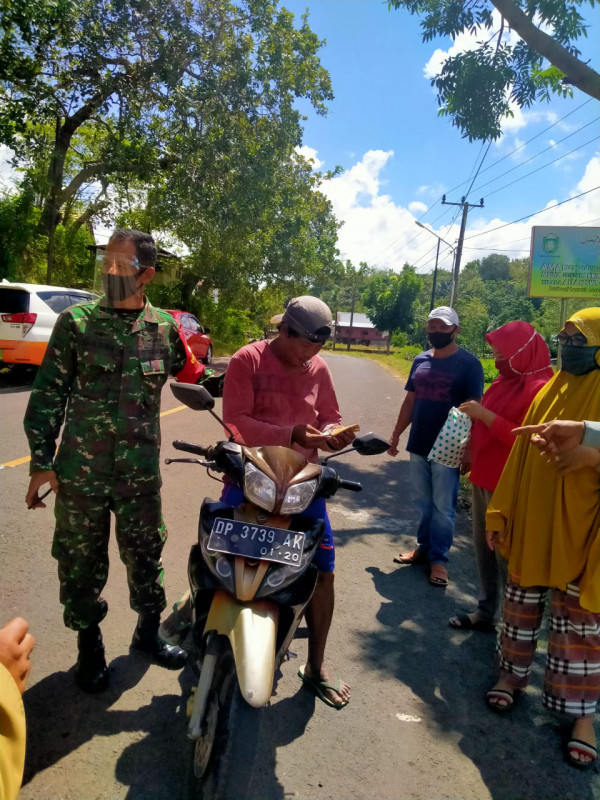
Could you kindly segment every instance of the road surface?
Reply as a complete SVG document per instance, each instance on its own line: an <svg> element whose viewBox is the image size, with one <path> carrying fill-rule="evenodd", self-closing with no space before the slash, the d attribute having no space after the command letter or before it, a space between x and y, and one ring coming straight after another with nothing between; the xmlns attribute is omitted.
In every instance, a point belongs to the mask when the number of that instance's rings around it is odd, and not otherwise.
<svg viewBox="0 0 600 800"><path fill-rule="evenodd" d="M399 567L391 561L398 549L412 548L415 518L409 502L408 466L405 452L400 458L347 456L342 474L365 484L363 494L340 494L330 505L337 549L337 605L327 653L334 670L352 685L352 702L340 712L327 707L304 688L295 673L306 657L306 631L292 644L296 657L284 664L272 704L266 709L254 782L256 800L368 800L434 800L438 798L477 800L591 800L600 798L600 771L578 772L564 764L559 747L566 721L540 708L540 659L533 684L513 713L502 718L489 712L481 699L494 680L494 635L452 631L446 622L454 611L473 608L477 591L467 512L459 512L448 590L431 587L422 567ZM124 569L112 542L110 575L105 594L110 610L102 626L111 673L111 689L99 696L86 696L72 683L77 637L62 624L55 564L50 555L53 522L52 509L27 511L23 502L27 483L26 442L21 423L29 392L28 386L1 389L2 425L0 464L17 463L0 471L3 513L0 534L0 622L19 614L28 618L37 641L29 687L25 696L29 736L23 800L185 800L187 742L182 687L189 688L189 677L152 666L128 649L136 618L129 608ZM403 382L374 363L338 354L328 354L345 422L389 436L401 401ZM164 553L167 594L171 603L186 589L187 552L195 537L199 504L204 495L218 496L220 486L191 464L163 467L165 515L170 534ZM175 437L210 444L220 435L220 428L207 413L179 409L167 386L164 391L163 456L176 455L170 443Z"/></svg>

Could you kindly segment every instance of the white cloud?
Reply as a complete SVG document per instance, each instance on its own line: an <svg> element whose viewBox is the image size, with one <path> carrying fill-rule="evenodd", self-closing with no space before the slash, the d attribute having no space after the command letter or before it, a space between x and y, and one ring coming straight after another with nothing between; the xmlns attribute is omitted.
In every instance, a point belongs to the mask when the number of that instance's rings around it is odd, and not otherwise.
<svg viewBox="0 0 600 800"><path fill-rule="evenodd" d="M363 158L342 174L322 184L321 189L331 201L335 215L344 223L339 232L338 246L343 258L348 258L355 264L365 261L372 266L400 269L405 261L413 261L430 248L429 236L415 227L415 215L425 213L427 205L419 201L412 201L407 209L397 205L388 194L379 194L382 182L381 175L394 151L371 150ZM425 191L428 187L420 187Z"/></svg>
<svg viewBox="0 0 600 800"><path fill-rule="evenodd" d="M423 214L428 211L428 206L423 203L419 201L414 201L408 204L408 209L412 214L417 215Z"/></svg>
<svg viewBox="0 0 600 800"><path fill-rule="evenodd" d="M317 158L317 153L316 149L307 146L295 147L297 152L307 160L313 162L313 170L318 170L322 166L324 162Z"/></svg>
<svg viewBox="0 0 600 800"><path fill-rule="evenodd" d="M436 49L424 68L424 74L426 78L430 79L438 75L445 61L448 57L452 57L460 53L476 49L479 43L490 39L494 32L499 30L501 22L501 17L498 11L494 9L492 12L493 23L491 29L480 28L473 35L469 32L462 32L456 36L451 46L448 50ZM503 41L511 45L516 44L519 39L518 35L511 30L505 30L503 36Z"/></svg>
<svg viewBox="0 0 600 800"><path fill-rule="evenodd" d="M415 216L421 216L426 205L413 200L406 208L396 203L389 194L380 194L383 172L393 153L378 150L368 152L351 168L332 180L323 182L321 189L332 202L334 213L343 224L339 232L338 246L344 259L349 258L355 265L365 260L370 266L400 270L405 262L414 264L419 272L428 272L433 268L436 248L436 235L455 246L459 233L459 223L438 229L432 228L433 234L415 226ZM557 206L562 197L548 201L545 208L533 217L515 224L506 224L512 220L484 217L485 210L469 216L463 252L462 264L493 252L506 252L512 259L528 255L532 225L580 225L588 223L599 216L598 205L600 189L566 204ZM580 179L571 192L572 197L600 185L600 152L587 163ZM448 269L452 262L452 251L445 243L441 244L439 265Z"/></svg>
<svg viewBox="0 0 600 800"><path fill-rule="evenodd" d="M439 183L438 184L428 185L422 185L417 188L416 193L417 195L426 197L431 199L436 200L446 191L446 187L443 184Z"/></svg>
<svg viewBox="0 0 600 800"><path fill-rule="evenodd" d="M599 209L600 190L595 190L570 202L558 205L564 198L554 198L548 201L544 209L530 218L498 230L491 230L503 225L507 222L498 218L488 220L480 217L469 225L465 239L465 255L463 263L472 258L480 258L488 253L506 249L520 248L523 252L507 253L512 257L520 257L528 254L532 226L542 225L557 225L570 226L585 225L598 226ZM600 186L600 152L587 163L582 177L569 195L573 197ZM491 231L477 236L482 231Z"/></svg>

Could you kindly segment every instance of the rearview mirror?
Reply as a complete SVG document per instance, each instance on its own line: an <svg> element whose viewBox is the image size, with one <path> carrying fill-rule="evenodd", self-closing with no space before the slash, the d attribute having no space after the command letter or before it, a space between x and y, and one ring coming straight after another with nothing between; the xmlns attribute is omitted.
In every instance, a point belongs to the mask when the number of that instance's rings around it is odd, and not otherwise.
<svg viewBox="0 0 600 800"><path fill-rule="evenodd" d="M372 433L368 433L356 438L352 442L352 446L360 455L375 455L384 453L390 448L390 442L377 435Z"/></svg>
<svg viewBox="0 0 600 800"><path fill-rule="evenodd" d="M210 411L214 408L215 402L213 398L205 387L194 384L174 382L170 384L172 392L178 401L183 403L193 410L206 410Z"/></svg>

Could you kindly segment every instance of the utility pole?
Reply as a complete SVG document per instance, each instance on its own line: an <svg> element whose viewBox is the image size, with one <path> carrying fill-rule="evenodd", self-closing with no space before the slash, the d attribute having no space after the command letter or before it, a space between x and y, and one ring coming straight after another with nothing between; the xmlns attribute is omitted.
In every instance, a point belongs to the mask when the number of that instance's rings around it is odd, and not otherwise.
<svg viewBox="0 0 600 800"><path fill-rule="evenodd" d="M433 282L430 306L430 312L434 307L435 295L437 279L440 244L443 241L453 252L456 256L456 251L454 247L444 239L440 237L433 231L416 219L415 224L435 236L438 241L437 242L436 257L433 278Z"/></svg>
<svg viewBox="0 0 600 800"><path fill-rule="evenodd" d="M438 236L437 244L435 266L434 270L432 288L430 304L430 313L434 307L435 297L437 278L439 255L441 239Z"/></svg>
<svg viewBox="0 0 600 800"><path fill-rule="evenodd" d="M355 301L355 287L356 275L357 274L353 273L352 286L351 308L350 315L350 325L348 337L347 347L347 351L350 351L351 335L353 324L354 313Z"/></svg>
<svg viewBox="0 0 600 800"><path fill-rule="evenodd" d="M455 255L454 271L450 302L450 306L454 308L454 303L456 299L458 286L459 273L462 250L467 218L469 208L483 208L484 204L483 197L478 204L471 204L467 202L464 195L459 203L446 201L446 195L442 196L442 204L454 205L462 207L462 219L458 242Z"/></svg>

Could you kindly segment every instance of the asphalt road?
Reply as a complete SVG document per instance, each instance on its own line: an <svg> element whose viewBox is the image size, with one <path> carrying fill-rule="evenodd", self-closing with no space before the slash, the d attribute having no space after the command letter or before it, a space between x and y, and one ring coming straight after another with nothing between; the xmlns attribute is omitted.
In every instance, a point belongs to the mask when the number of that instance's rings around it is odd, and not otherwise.
<svg viewBox="0 0 600 800"><path fill-rule="evenodd" d="M408 466L404 454L395 461L384 455L366 459L354 454L344 460L343 476L364 482L364 493L338 495L330 505L337 550L337 605L328 648L328 661L353 688L351 705L338 712L317 701L295 676L306 655L305 630L293 644L296 657L284 664L272 704L266 709L253 776L256 799L385 800L446 798L472 800L591 800L600 798L600 769L579 773L562 762L559 739L567 730L564 720L540 708L541 659L532 686L511 716L491 715L481 699L494 680L493 635L455 632L446 623L455 610L472 608L477 592L467 513L459 512L448 590L430 587L422 567L397 567L391 559L398 550L413 546L414 515L409 502ZM46 510L27 511L23 502L27 483L26 444L21 422L30 391L26 381L0 390L1 413L0 464L0 485L3 512L0 530L0 623L17 614L27 617L37 641L29 687L25 695L29 735L23 800L185 800L187 746L182 688L189 689L190 676L162 670L127 650L136 619L128 604L124 569L111 543L111 571L105 593L110 608L103 629L112 678L110 690L94 698L74 686L75 634L63 627L55 564L50 554L53 524L52 501ZM374 363L337 354L325 356L332 370L345 422L389 436L402 396L402 382ZM168 598L173 602L186 588L187 553L196 535L198 506L205 495L218 496L219 487L193 464L163 467L165 515L170 534L164 554ZM221 434L218 424L206 413L181 410L166 386L163 399L163 457L176 455L170 443L176 437L209 444Z"/></svg>

